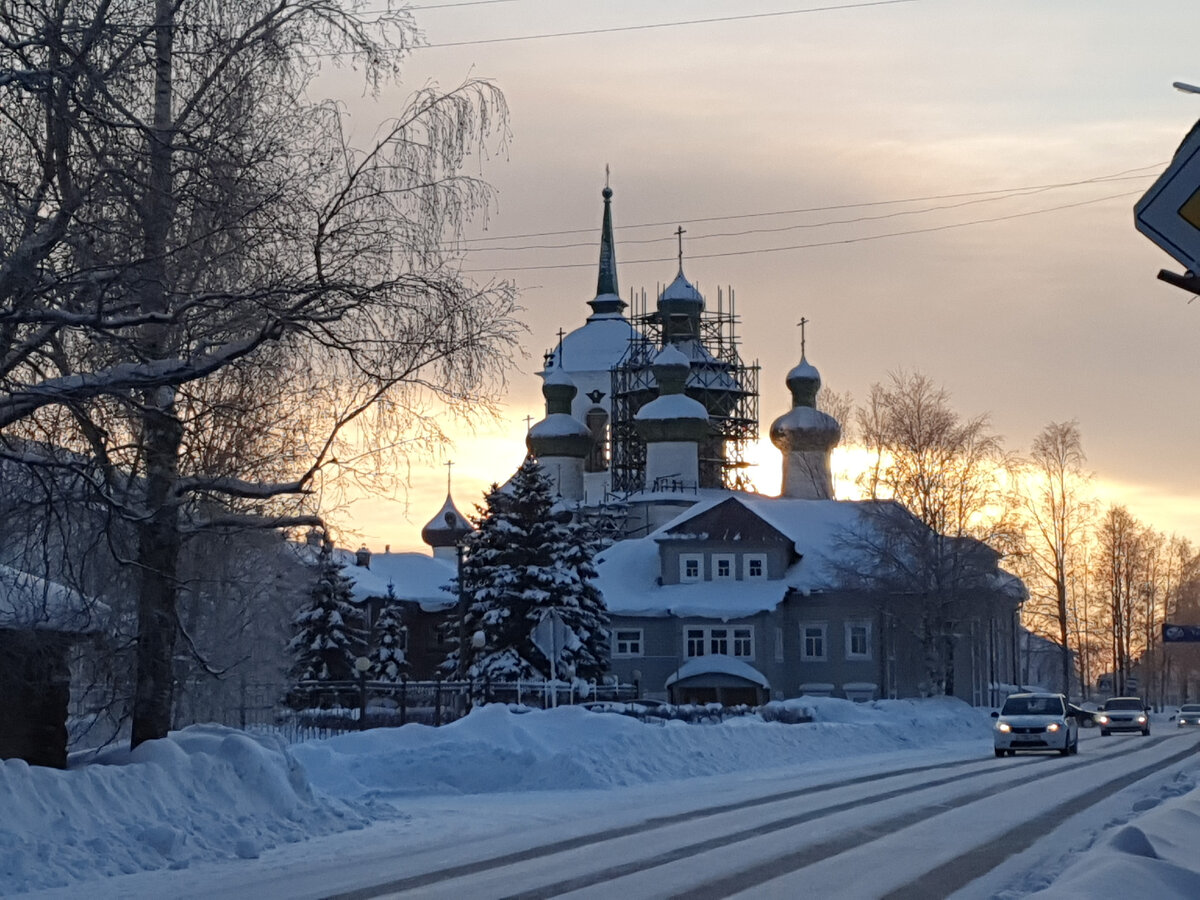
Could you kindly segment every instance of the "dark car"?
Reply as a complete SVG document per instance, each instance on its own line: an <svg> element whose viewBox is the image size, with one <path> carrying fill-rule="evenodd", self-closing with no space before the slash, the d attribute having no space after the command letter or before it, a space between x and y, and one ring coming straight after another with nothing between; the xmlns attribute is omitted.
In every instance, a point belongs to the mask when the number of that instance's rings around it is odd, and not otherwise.
<svg viewBox="0 0 1200 900"><path fill-rule="evenodd" d="M1150 735L1150 726L1149 711L1142 699L1135 697L1116 697L1106 700L1097 715L1101 736L1107 736L1115 732L1136 731L1145 736Z"/></svg>
<svg viewBox="0 0 1200 900"><path fill-rule="evenodd" d="M1099 714L1094 711L1072 704L1068 704L1068 714L1075 718L1081 727L1094 727L1097 725L1096 716Z"/></svg>

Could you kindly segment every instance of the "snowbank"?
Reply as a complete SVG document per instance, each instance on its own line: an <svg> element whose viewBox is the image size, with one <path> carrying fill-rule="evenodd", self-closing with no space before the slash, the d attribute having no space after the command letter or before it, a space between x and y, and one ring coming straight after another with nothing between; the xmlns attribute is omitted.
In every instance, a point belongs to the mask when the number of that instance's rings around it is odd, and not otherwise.
<svg viewBox="0 0 1200 900"><path fill-rule="evenodd" d="M757 717L731 718L719 724L649 723L623 715L590 712L576 706L517 714L498 704L475 710L469 717L440 728L418 725L343 736L297 746L294 751L318 789L348 799L373 800L447 792L470 793L537 790L597 789L792 765L802 760L816 761L990 736L991 719L958 701L884 701L857 705L841 699L805 698L799 702L813 714L814 722L802 725L763 722Z"/></svg>
<svg viewBox="0 0 1200 900"><path fill-rule="evenodd" d="M19 761L0 761L0 896L55 887L54 896L79 896L83 882L115 875L240 860L239 865L266 865L271 857L249 863L270 847L405 818L416 797L439 798L458 794L613 789L699 776L761 772L804 764L831 766L866 755L918 751L978 753L991 746L988 710L973 709L956 700L850 702L840 699L807 697L781 704L814 719L796 726L749 716L714 723L654 722L573 707L523 713L498 704L477 710L461 721L439 728L415 724L287 746L277 737L253 735L217 726L195 726L129 752L122 750L74 761L67 771L30 767ZM1136 869L1155 890L1136 897L1200 897L1194 848L1200 841L1200 792L1160 798L1158 806L1105 836L1054 884L1056 897L1097 896L1102 868L1116 863ZM423 829L438 830L437 820L422 819Z"/></svg>
<svg viewBox="0 0 1200 900"><path fill-rule="evenodd" d="M1050 885L1035 896L1049 900L1082 900L1121 893L1126 896L1162 900L1200 897L1200 862L1195 851L1200 842L1200 792L1192 790L1169 799L1148 798L1134 811L1142 813L1130 824L1121 824L1107 833L1088 850L1078 855Z"/></svg>
<svg viewBox="0 0 1200 900"><path fill-rule="evenodd" d="M183 868L198 860L257 857L262 850L322 834L365 826L371 820L363 811L334 798L315 796L303 769L278 737L250 735L220 726L193 726L164 740L148 742L133 751L110 751L66 771L30 766L19 760L0 760L0 896L34 889L64 886L87 879L164 868Z"/></svg>

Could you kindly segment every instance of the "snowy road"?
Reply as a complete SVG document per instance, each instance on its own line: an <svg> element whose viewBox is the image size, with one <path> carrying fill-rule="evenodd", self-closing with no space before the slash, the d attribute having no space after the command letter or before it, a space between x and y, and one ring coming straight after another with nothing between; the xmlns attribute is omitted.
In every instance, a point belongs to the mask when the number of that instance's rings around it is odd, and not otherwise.
<svg viewBox="0 0 1200 900"><path fill-rule="evenodd" d="M1025 756L1012 759L978 758L943 764L906 767L817 784L799 774L794 785L776 782L769 792L722 799L721 803L648 818L637 811L623 824L514 850L511 835L471 843L470 860L446 867L446 847L404 858L405 876L337 895L347 900L378 897L464 898L469 897L574 898L723 897L945 897L963 888L961 896L993 896L997 888L971 884L1073 820L1081 834L1094 829L1107 799L1129 789L1151 797L1180 765L1194 765L1199 737L1195 734L1103 739L1084 733L1079 757Z"/></svg>
<svg viewBox="0 0 1200 900"><path fill-rule="evenodd" d="M950 700L850 702L830 698L806 700L818 721L796 727L739 717L717 725L657 724L577 709L518 712L494 704L442 729L411 725L307 742L283 752L279 742L212 725L59 772L9 762L0 766L0 789L12 813L0 819L0 895L99 900L170 897L174 900L363 900L382 897L531 898L901 897L1014 900L1048 888L1047 900L1076 900L1107 894L1113 873L1138 872L1130 900L1200 897L1200 868L1194 860L1200 829L1200 731L1178 731L1165 713L1155 720L1154 734L1109 737L1084 729L1079 754L993 757L988 713Z"/></svg>

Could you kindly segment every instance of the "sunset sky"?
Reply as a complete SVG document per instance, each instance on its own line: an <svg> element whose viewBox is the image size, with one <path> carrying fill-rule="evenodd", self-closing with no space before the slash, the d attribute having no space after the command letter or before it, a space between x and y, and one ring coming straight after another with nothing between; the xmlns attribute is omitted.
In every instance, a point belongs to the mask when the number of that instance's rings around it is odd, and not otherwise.
<svg viewBox="0 0 1200 900"><path fill-rule="evenodd" d="M736 291L743 357L761 363L761 430L790 405L783 377L799 357L798 318L809 318L807 354L829 387L863 401L871 384L900 369L920 371L946 387L964 416L987 412L1009 448L1023 452L1046 422L1077 419L1104 500L1125 503L1144 523L1200 541L1200 302L1154 278L1159 268L1181 268L1133 228L1132 209L1200 113L1200 97L1172 90L1173 80L1200 82L1200 6L1193 0L928 0L816 3L788 0L476 0L422 0L413 6L428 45L409 56L402 90L488 77L505 92L512 112L509 157L481 160L476 169L498 189L498 205L462 263L477 278L508 277L521 286L530 354L511 372L502 422L477 431L456 429L454 497L468 513L491 481L505 481L522 458L525 417L544 415L537 370L557 331L582 325L595 290L602 187L610 167L621 292L653 294L676 274L674 229L684 227L684 272L715 305L718 286ZM447 483L443 460L414 460L408 495L357 504L338 520L341 543L422 550L419 529L440 507ZM358 128L397 110L399 89L370 104L351 90L346 100ZM756 481L766 493L778 488L779 456L767 444Z"/></svg>

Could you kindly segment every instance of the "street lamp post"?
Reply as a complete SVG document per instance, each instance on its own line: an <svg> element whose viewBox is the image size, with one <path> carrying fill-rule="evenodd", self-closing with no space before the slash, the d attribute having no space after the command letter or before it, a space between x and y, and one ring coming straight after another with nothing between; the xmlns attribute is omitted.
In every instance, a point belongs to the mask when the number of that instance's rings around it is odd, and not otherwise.
<svg viewBox="0 0 1200 900"><path fill-rule="evenodd" d="M466 596L463 580L463 570L465 549L464 544L460 541L455 544L456 556L456 570L458 630L458 650L456 672L456 676L459 681L466 681L466 666L465 662L466 642L466 615L467 611Z"/></svg>
<svg viewBox="0 0 1200 900"><path fill-rule="evenodd" d="M355 659L355 667L359 681L359 730L366 730L367 697L366 675L371 665L370 659L365 656L360 656Z"/></svg>

